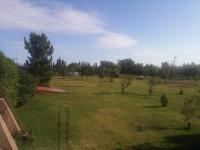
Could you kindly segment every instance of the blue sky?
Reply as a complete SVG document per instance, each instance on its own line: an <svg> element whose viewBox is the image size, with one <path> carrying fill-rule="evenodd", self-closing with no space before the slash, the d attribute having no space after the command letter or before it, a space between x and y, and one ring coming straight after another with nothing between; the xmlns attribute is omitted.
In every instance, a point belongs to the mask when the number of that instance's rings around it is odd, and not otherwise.
<svg viewBox="0 0 200 150"><path fill-rule="evenodd" d="M118 59L131 58L137 62L144 63L151 63L159 65L164 61L171 62L176 55L178 64L193 62L200 63L199 55L200 51L200 1L196 0L62 0L58 1L54 0L37 0L33 1L23 0L0 0L0 48L9 58L17 58L17 61L21 63L27 58L28 54L24 49L23 38L28 36L31 31L38 33L45 32L54 46L54 60L60 57L67 60L67 63L81 61L98 62L101 60L108 60L116 62Z"/></svg>

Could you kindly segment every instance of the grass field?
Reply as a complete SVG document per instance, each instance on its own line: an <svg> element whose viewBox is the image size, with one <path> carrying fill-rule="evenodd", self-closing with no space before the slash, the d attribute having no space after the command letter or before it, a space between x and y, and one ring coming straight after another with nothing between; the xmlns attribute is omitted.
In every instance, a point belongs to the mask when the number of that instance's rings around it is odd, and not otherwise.
<svg viewBox="0 0 200 150"><path fill-rule="evenodd" d="M20 125L24 129L31 130L34 141L23 144L18 142L20 149L31 150L31 149L42 150L53 150L57 149L58 138L57 134L58 126L58 110L61 110L61 149L66 149L66 120L65 115L67 106L69 109L69 149L76 150L95 150L146 149L150 149L154 150L161 149L200 149L200 119L198 114L192 121L192 130L188 131L184 130L185 124L179 110L185 95L190 95L196 92L200 87L200 82L195 84L195 81L183 81L187 83L183 88L184 92L184 96L178 95L177 94L180 89L179 84L161 84L154 86L153 96L148 96L148 85L146 80L133 80L131 86L127 88L123 97L120 93L120 83L119 79L115 79L114 82L101 81L95 77L91 77L86 80L82 81L78 79L67 78L63 79L55 78L52 81L52 86L64 89L67 93L55 94L36 94L34 98L29 101L24 107L15 109L15 115ZM159 98L162 93L166 94L169 100L169 104L166 108L160 107L160 103Z"/></svg>

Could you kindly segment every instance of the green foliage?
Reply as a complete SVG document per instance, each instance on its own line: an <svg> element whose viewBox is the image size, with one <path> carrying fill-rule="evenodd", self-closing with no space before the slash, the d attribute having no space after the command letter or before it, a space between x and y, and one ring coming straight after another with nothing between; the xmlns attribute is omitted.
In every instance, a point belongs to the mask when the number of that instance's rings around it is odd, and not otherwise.
<svg viewBox="0 0 200 150"><path fill-rule="evenodd" d="M54 72L56 72L60 74L60 76L61 74L63 78L66 76L67 72L67 68L66 61L61 59L62 58L58 58L55 65L53 65Z"/></svg>
<svg viewBox="0 0 200 150"><path fill-rule="evenodd" d="M148 79L149 88L148 92L150 96L152 95L153 91L153 86L156 85L156 81L155 78L151 77L149 81Z"/></svg>
<svg viewBox="0 0 200 150"><path fill-rule="evenodd" d="M85 62L81 62L79 63L80 69L79 71L80 73L83 81L83 77L86 76L86 78L89 78L87 77L94 74L93 67L89 64L91 63Z"/></svg>
<svg viewBox="0 0 200 150"><path fill-rule="evenodd" d="M150 97L146 96L146 90L149 86L145 80L136 80L133 78L134 85L129 86L125 91L125 95L121 96L118 94L120 89L120 79L117 79L111 84L107 82L101 82L101 86L99 83L99 78L94 77L89 78L86 83L73 78L68 78L62 79L54 78L52 83L54 87L62 88L68 92L61 94L38 94L34 96L33 100L29 101L29 104L19 109L15 109L15 114L19 122L27 129L31 129L34 137L34 143L19 144L19 149L25 150L34 149L41 149L46 150L53 149L57 149L57 123L58 119L57 115L57 111L61 109L61 135L63 143L61 141L61 149L67 149L65 146L66 125L65 114L65 106L69 107L70 124L69 135L70 146L78 150L87 149L91 149L91 145L95 149L108 149L113 150L119 147L122 149L133 149L133 145L139 145L145 143L149 143L156 147L151 150L158 149L199 149L194 146L198 145L198 136L200 124L199 114L191 120L194 127L190 132L180 129L187 124L183 120L183 116L178 110L183 103L182 96L175 94L180 88L178 84L173 85L173 88L169 88L169 84L158 84L154 96ZM159 98L164 93L168 95L172 101L169 108L167 105L167 109L163 109L156 104L160 103ZM184 87L184 95L193 95L196 91L196 85L192 84ZM193 81L186 80L188 81L181 81L183 84L188 83L193 83ZM188 142L180 143L183 139ZM174 140L162 140L168 138L172 139ZM131 93L127 94L126 95L126 90ZM92 144L88 144L88 143L84 141L88 141ZM138 131L138 125L141 131ZM144 147L138 147L142 149Z"/></svg>
<svg viewBox="0 0 200 150"><path fill-rule="evenodd" d="M160 100L162 107L166 107L168 103L168 99L165 94L162 94L160 98Z"/></svg>
<svg viewBox="0 0 200 150"><path fill-rule="evenodd" d="M200 105L200 92L199 94L194 96L188 97L185 98L183 104L181 108L181 112L184 117L184 121L188 124L187 125L186 129L190 130L191 128L191 120L194 116Z"/></svg>
<svg viewBox="0 0 200 150"><path fill-rule="evenodd" d="M18 72L16 64L10 59L5 56L1 51L0 54L0 97L2 97L8 100L15 100L17 99L17 95L18 79Z"/></svg>
<svg viewBox="0 0 200 150"><path fill-rule="evenodd" d="M31 32L29 36L29 39L24 38L25 49L27 50L30 55L30 56L26 62L26 66L29 72L38 78L40 83L44 83L50 81L50 78L51 80L53 74L52 65L52 56L54 49L50 42L45 34L40 34L42 35Z"/></svg>
<svg viewBox="0 0 200 150"><path fill-rule="evenodd" d="M183 89L181 88L178 94L181 95L183 95Z"/></svg>
<svg viewBox="0 0 200 150"><path fill-rule="evenodd" d="M71 63L67 66L67 70L70 72L79 72L80 68L79 64L77 63Z"/></svg>
<svg viewBox="0 0 200 150"><path fill-rule="evenodd" d="M121 87L121 94L124 95L124 92L126 88L130 86L132 81L132 77L130 76L126 76L128 75L124 76L121 78L121 83L120 81Z"/></svg>
<svg viewBox="0 0 200 150"><path fill-rule="evenodd" d="M148 92L151 97L153 90L153 86L150 86Z"/></svg>
<svg viewBox="0 0 200 150"><path fill-rule="evenodd" d="M151 64L149 65L147 64L144 68L144 74L148 76L154 77L158 75L159 71L159 67L156 66Z"/></svg>
<svg viewBox="0 0 200 150"><path fill-rule="evenodd" d="M20 69L19 72L19 81L18 94L18 98L17 102L16 107L19 107L23 105L27 102L29 98L34 96L35 90L37 85L37 81L36 78L35 78L29 73L28 73L22 69Z"/></svg>
<svg viewBox="0 0 200 150"><path fill-rule="evenodd" d="M168 79L171 75L170 76L171 72L171 65L167 62L163 62L159 71L159 76L162 78Z"/></svg>
<svg viewBox="0 0 200 150"><path fill-rule="evenodd" d="M98 73L101 79L102 78L107 77L111 80L109 81L112 82L114 77L114 76L118 76L120 71L120 67L119 65L115 65L113 62L107 61L102 61L101 60L100 65L98 69Z"/></svg>

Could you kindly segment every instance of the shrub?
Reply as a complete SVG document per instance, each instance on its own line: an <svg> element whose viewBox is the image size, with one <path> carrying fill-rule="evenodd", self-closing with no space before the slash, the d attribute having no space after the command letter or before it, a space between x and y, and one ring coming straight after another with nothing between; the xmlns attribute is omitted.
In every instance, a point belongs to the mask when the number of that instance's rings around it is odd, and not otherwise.
<svg viewBox="0 0 200 150"><path fill-rule="evenodd" d="M168 100L166 96L164 95L166 94L162 94L160 98L160 100L162 107L166 107L168 103Z"/></svg>
<svg viewBox="0 0 200 150"><path fill-rule="evenodd" d="M151 96L153 91L153 87L151 85L148 91L149 95Z"/></svg>
<svg viewBox="0 0 200 150"><path fill-rule="evenodd" d="M183 89L181 88L178 94L181 95L183 95Z"/></svg>
<svg viewBox="0 0 200 150"><path fill-rule="evenodd" d="M121 94L123 95L126 88L130 86L131 85L132 77L130 76L123 76L121 79L121 83L120 81L121 85Z"/></svg>
<svg viewBox="0 0 200 150"><path fill-rule="evenodd" d="M8 58L1 52L0 53L0 97L2 97L6 99L7 100L16 100L17 98L18 79L18 70L16 65L12 60Z"/></svg>
<svg viewBox="0 0 200 150"><path fill-rule="evenodd" d="M184 99L184 102L182 107L181 108L181 112L184 117L184 121L185 121L187 125L186 129L189 130L191 129L191 121L195 114L198 109L199 109L200 103L199 104L200 98L200 92L199 95L192 96Z"/></svg>
<svg viewBox="0 0 200 150"><path fill-rule="evenodd" d="M29 73L28 73L21 68L19 70L19 82L18 93L18 97L16 107L19 107L23 105L27 102L29 98L34 96L35 89L37 84L37 80Z"/></svg>

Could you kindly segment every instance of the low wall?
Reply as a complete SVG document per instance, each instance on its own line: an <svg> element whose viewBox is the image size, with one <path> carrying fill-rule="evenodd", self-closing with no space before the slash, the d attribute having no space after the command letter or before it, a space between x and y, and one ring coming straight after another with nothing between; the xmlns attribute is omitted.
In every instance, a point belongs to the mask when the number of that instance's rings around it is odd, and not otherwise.
<svg viewBox="0 0 200 150"><path fill-rule="evenodd" d="M20 131L19 125L17 123L13 115L13 114L7 104L4 99L0 98L0 113L2 116L2 117L6 124L8 128L11 133L12 134L13 134Z"/></svg>
<svg viewBox="0 0 200 150"><path fill-rule="evenodd" d="M18 150L17 146L8 128L7 127L7 126L2 116L0 114L0 148L2 148L4 150Z"/></svg>

